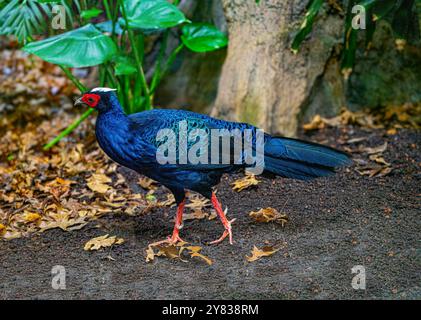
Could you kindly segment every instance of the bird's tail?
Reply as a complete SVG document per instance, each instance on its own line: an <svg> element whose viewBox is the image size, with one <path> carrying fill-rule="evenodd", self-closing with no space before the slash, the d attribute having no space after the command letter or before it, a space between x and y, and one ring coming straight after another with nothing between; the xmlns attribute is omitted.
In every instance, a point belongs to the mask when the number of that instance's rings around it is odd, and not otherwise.
<svg viewBox="0 0 421 320"><path fill-rule="evenodd" d="M280 137L271 137L266 141L264 150L265 170L283 177L306 180L333 174L335 168L348 165L352 162L348 154L333 148L314 143L296 139Z"/></svg>

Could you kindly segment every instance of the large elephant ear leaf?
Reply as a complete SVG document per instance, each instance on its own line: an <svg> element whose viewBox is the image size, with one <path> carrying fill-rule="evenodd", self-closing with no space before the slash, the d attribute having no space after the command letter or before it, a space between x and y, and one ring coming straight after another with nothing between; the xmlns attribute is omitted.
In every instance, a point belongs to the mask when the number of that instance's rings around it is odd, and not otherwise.
<svg viewBox="0 0 421 320"><path fill-rule="evenodd" d="M165 0L125 0L124 5L128 22L130 28L149 29L160 29L173 27L185 22L189 21L180 10L174 5Z"/></svg>
<svg viewBox="0 0 421 320"><path fill-rule="evenodd" d="M183 43L191 50L195 52L207 52L219 49L226 46L228 43L228 39L226 35L222 32L212 25L196 23L184 25L182 29L182 34L181 38Z"/></svg>
<svg viewBox="0 0 421 320"><path fill-rule="evenodd" d="M29 43L22 50L37 55L42 59L51 63L62 65L68 67L87 67L101 64L109 60L116 54L117 50L116 46L112 39L102 33L91 24L87 25L69 32L65 33L39 41Z"/></svg>

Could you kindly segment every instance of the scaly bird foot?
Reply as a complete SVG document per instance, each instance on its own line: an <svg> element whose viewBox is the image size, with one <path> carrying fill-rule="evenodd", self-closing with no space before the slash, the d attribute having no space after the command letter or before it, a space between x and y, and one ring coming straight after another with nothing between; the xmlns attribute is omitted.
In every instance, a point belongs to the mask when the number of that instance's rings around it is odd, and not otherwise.
<svg viewBox="0 0 421 320"><path fill-rule="evenodd" d="M182 239L180 237L178 233L179 232L173 232L172 236L168 236L167 239L166 239L149 244L149 246L158 246L164 244L172 245L176 245L178 242L182 242L184 243L186 242Z"/></svg>
<svg viewBox="0 0 421 320"><path fill-rule="evenodd" d="M174 237L175 236L168 236L168 238L163 240L152 243L148 245L149 247L152 246L160 246L164 244L171 245L175 245L179 242L186 242L183 240L178 236Z"/></svg>
<svg viewBox="0 0 421 320"><path fill-rule="evenodd" d="M175 221L175 225L173 231L172 236L170 236L166 239L159 241L153 243L148 246L158 246L164 244L172 245L176 245L179 242L184 242L182 243L186 242L182 240L179 235L179 231L183 228L182 220L182 216L185 203L185 199L178 205L177 212Z"/></svg>
<svg viewBox="0 0 421 320"><path fill-rule="evenodd" d="M232 233L232 229L231 224L237 219L235 218L229 221L228 221L224 224L225 230L221 237L218 239L214 241L210 242L210 244L217 244L221 242L228 236L229 236L229 241L232 246L233 242Z"/></svg>

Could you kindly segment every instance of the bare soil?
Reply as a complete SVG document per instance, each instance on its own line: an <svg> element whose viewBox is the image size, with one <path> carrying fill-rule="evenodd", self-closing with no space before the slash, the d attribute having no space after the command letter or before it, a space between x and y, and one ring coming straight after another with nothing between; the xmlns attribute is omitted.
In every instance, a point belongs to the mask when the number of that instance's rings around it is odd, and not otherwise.
<svg viewBox="0 0 421 320"><path fill-rule="evenodd" d="M237 219L234 225L234 245L229 245L228 241L216 246L207 245L207 241L217 239L224 229L218 220L194 220L186 222L181 234L186 241L203 247L203 253L215 261L210 267L201 260L192 259L185 262L161 257L150 263L145 262L145 249L149 243L165 237L172 231L174 210L167 208L157 209L144 216L108 215L77 231L65 232L57 229L26 238L0 242L0 298L5 299L300 299L421 299L420 253L419 238L420 232L421 156L420 151L421 133L408 130L400 130L398 134L389 136L382 131L369 132L353 129L347 133L348 138L367 136L366 145L377 146L388 140L389 144L383 156L394 168L388 176L368 178L355 171L355 166L343 170L333 177L304 182L278 178L273 180L262 178L258 187L237 193L229 185L235 177L225 177L218 188L218 195L224 207L229 206L228 217ZM259 224L251 220L247 213L265 207L273 207L287 214L290 220L283 228L278 224ZM126 239L124 244L100 251L83 251L85 241L106 232ZM250 263L244 259L255 245L260 247L266 244L287 244L280 251L269 257ZM51 272L53 265L63 265L66 270L66 290L54 290L51 285L52 276ZM328 129L306 138L338 146L339 137L343 134L339 129ZM354 290L351 285L353 275L350 268L360 264L366 268L366 290Z"/></svg>

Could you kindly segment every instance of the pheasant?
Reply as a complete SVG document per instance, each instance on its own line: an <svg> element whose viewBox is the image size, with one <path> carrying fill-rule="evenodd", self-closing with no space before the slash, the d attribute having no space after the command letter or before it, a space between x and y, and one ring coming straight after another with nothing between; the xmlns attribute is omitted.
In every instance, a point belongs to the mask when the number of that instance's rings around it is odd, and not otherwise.
<svg viewBox="0 0 421 320"><path fill-rule="evenodd" d="M95 131L98 144L110 158L119 164L159 182L171 191L174 196L177 206L175 225L171 236L154 244L168 243L173 244L182 240L179 234L182 224L182 217L186 199L186 190L197 192L210 200L224 227L222 237L210 243L219 243L227 237L232 245L232 224L234 220L228 220L213 189L220 181L223 174L231 174L243 170L259 170L263 173L294 179L305 180L332 175L338 167L349 165L351 161L347 153L322 145L301 140L270 135L249 124L225 121L189 111L166 109L155 109L127 115L124 112L112 88L95 88L83 94L74 105L85 105L98 111ZM213 137L215 131L224 139L224 134L229 138L227 144L221 146Z"/></svg>

